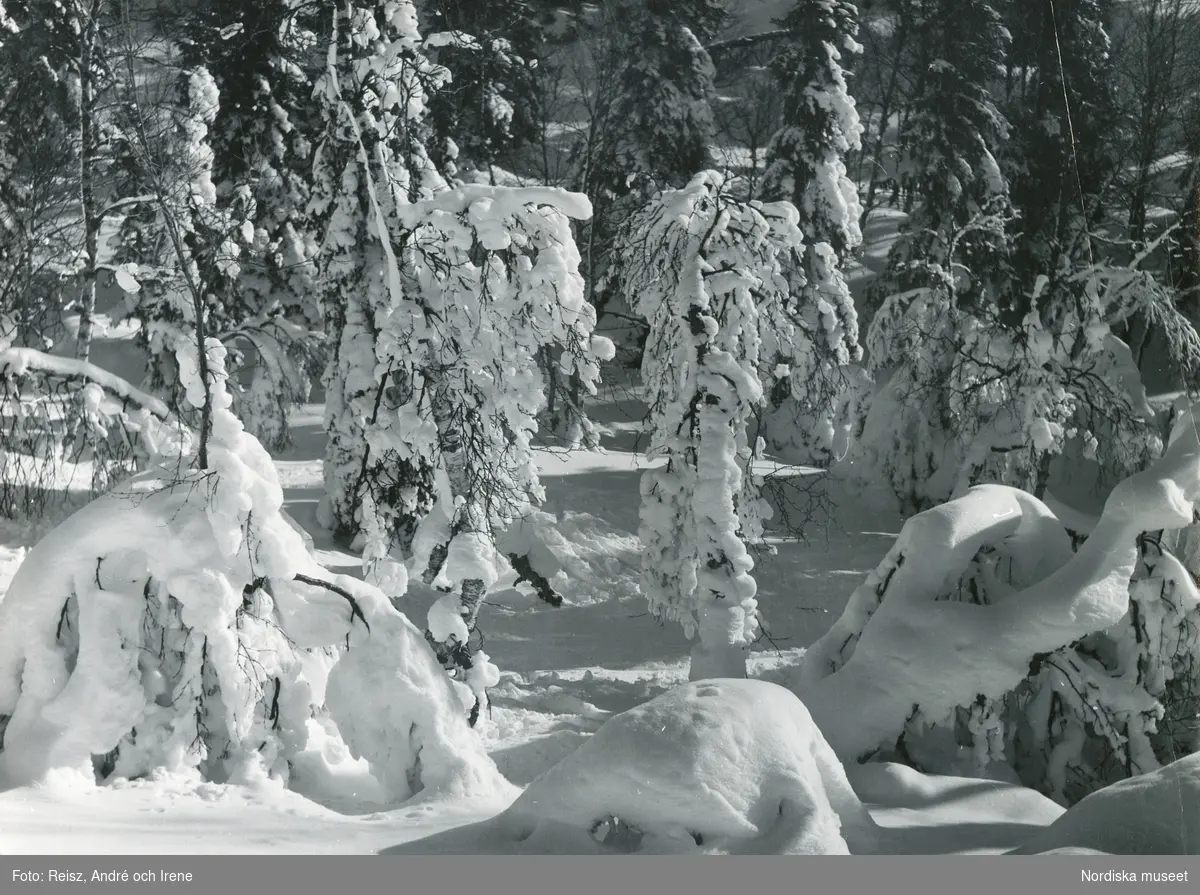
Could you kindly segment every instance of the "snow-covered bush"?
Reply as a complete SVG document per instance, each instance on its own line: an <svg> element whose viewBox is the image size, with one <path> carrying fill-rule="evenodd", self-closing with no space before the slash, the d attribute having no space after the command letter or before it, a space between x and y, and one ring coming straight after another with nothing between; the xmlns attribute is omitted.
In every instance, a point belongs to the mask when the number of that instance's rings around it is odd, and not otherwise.
<svg viewBox="0 0 1200 895"><path fill-rule="evenodd" d="M487 824L503 839L530 852L724 854L846 854L872 851L876 826L846 780L845 771L801 702L784 688L762 681L717 679L683 685L612 718L574 752L532 782L508 809Z"/></svg>
<svg viewBox="0 0 1200 895"><path fill-rule="evenodd" d="M805 657L797 687L842 758L889 754L929 772L1016 776L1061 801L1073 801L1115 780L1150 771L1196 745L1197 588L1191 574L1160 542L1162 529L1190 529L1200 486L1200 453L1190 411L1179 421L1164 459L1117 485L1100 520L1076 554L1068 531L1043 503L1025 492L996 485L977 486L959 498L909 519L890 554L852 596L842 617ZM847 688L861 689L862 715L848 719L837 700L849 698Z"/></svg>
<svg viewBox="0 0 1200 895"><path fill-rule="evenodd" d="M282 512L283 495L270 456L231 413L223 346L211 339L206 346L207 385L193 344L179 343L179 367L189 403L209 405L213 414L205 464L196 453L163 463L116 487L69 518L28 553L0 606L0 773L13 782L42 779L52 769L76 770L105 779L142 775L156 768L197 769L204 778L221 781L265 774L287 778L290 760L304 749L308 721L322 710L333 716L352 752L366 758L390 797L404 799L423 789L463 793L493 792L504 784L461 714L461 702L422 637L378 590L353 579L333 576L315 563Z"/></svg>
<svg viewBox="0 0 1200 895"><path fill-rule="evenodd" d="M1200 358L1200 338L1153 277L1138 267L1149 255L1142 254L1127 267L1096 266L1064 278L1056 288L1070 292L1074 299L1039 307L1039 297L1020 323L1013 323L999 305L970 300L961 292L957 261L950 268L928 267L931 285L919 285L890 298L873 321L866 351L880 386L864 421L858 473L872 480L883 474L907 513L918 512L957 495L978 482L1002 482L1044 496L1050 478L1051 460L1069 451L1098 466L1101 478L1116 481L1142 467L1162 449L1156 419L1129 347L1111 329L1138 312L1159 322L1175 362L1192 369ZM1001 222L986 217L971 225L998 231ZM1049 287L1043 277L1037 290Z"/></svg>
<svg viewBox="0 0 1200 895"><path fill-rule="evenodd" d="M753 563L746 546L760 540L765 508L749 465L760 449L755 419L769 384L782 378L804 384L813 356L804 310L795 306L784 267L803 244L796 209L788 203L743 203L729 193L722 175L705 171L683 189L664 192L631 220L621 240L622 284L629 302L651 327L642 369L652 424L651 454L666 457L666 465L643 474L640 536L645 546L642 589L654 614L681 623L690 636L700 631L692 662L692 676L744 677L746 653L758 626Z"/></svg>

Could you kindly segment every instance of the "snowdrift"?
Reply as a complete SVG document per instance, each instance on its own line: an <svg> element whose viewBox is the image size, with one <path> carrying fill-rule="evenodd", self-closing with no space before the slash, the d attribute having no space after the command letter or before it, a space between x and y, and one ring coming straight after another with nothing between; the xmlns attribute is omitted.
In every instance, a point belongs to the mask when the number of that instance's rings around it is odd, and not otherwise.
<svg viewBox="0 0 1200 895"><path fill-rule="evenodd" d="M1071 808L1043 832L1011 853L1024 855L1054 852L1103 853L1118 855L1171 855L1200 853L1200 754L1193 754L1155 771L1119 782L1089 795Z"/></svg>
<svg viewBox="0 0 1200 895"><path fill-rule="evenodd" d="M391 852L571 854L672 853L745 854L841 854L872 851L876 827L847 781L845 772L796 695L765 681L716 679L682 685L607 721L585 744L532 782L506 811L486 822L395 848Z"/></svg>

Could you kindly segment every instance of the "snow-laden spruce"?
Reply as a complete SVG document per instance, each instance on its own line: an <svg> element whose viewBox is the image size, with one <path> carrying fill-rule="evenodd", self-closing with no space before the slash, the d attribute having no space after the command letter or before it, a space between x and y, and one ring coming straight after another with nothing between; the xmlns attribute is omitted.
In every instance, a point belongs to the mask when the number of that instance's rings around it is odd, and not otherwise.
<svg viewBox="0 0 1200 895"><path fill-rule="evenodd" d="M219 200L213 176L214 156L210 133L222 100L212 75L203 65L184 70L177 76L175 103L138 109L139 123L134 126L127 187L141 192L140 210L123 219L113 249L114 280L127 294L127 301L140 325L136 337L148 354L147 388L163 395L171 405L188 406L182 399L183 379L176 365L176 346L181 339L212 336L229 339L229 331L250 324L236 302L226 301L240 277L243 247L254 228L245 226L245 207ZM196 428L207 428L208 406L194 405L200 415Z"/></svg>
<svg viewBox="0 0 1200 895"><path fill-rule="evenodd" d="M245 780L268 774L286 779L290 761L305 748L308 721L328 711L354 755L366 758L390 799L404 799L422 791L459 795L493 794L507 787L460 711L462 702L421 635L377 589L351 578L331 575L314 561L282 511L283 495L271 458L231 412L223 346L213 339L206 346L207 387L192 343L179 344L179 367L188 403L212 407L206 466L193 455L157 465L85 506L29 551L0 605L0 773L11 783L38 781L54 768L76 771L105 780L143 775L155 769L196 770L207 780Z"/></svg>
<svg viewBox="0 0 1200 895"><path fill-rule="evenodd" d="M558 350L560 370L594 394L599 377L599 362L612 357L611 343L593 334L596 313L586 301L570 219L586 219L591 209L583 196L550 189L477 187L463 187L401 209L401 221L411 229L410 288L421 300L394 307L379 335L384 357L414 385L394 416L380 420L379 436L405 458L427 458L436 464L434 508L420 523L413 542L412 568L428 582L454 593L442 605L460 614L470 636L483 595L509 570L507 558L496 548L500 533L544 500L531 443L546 396L546 381L536 359L545 348ZM472 667L486 660L455 659L483 704L483 676ZM450 653L468 645L460 630L450 639L434 631L434 639ZM374 542L374 555L382 555L392 544Z"/></svg>
<svg viewBox="0 0 1200 895"><path fill-rule="evenodd" d="M847 390L846 365L861 358L858 319L844 271L850 255L863 242L859 222L861 211L856 185L847 176L845 156L859 150L863 128L847 84L844 58L858 54L856 8L845 0L801 0L782 21L787 43L770 66L784 98L784 123L768 144L762 191L764 199L791 201L800 212L799 226L805 238L792 286L806 328L813 333L811 361L794 375L778 377L769 387L770 404L778 411L769 418L766 437L776 447L805 462L826 461L844 453L850 420L830 413L835 401Z"/></svg>
<svg viewBox="0 0 1200 895"><path fill-rule="evenodd" d="M235 409L251 431L270 448L285 448L289 439L287 411L306 396L320 345L320 312L313 259L316 249L311 223L305 215L310 186L313 103L308 57L316 43L317 12L301 0L243 4L217 0L203 0L196 14L185 21L180 42L181 63L186 66L206 65L220 93L219 109L210 126L209 143L213 152L213 178L221 207L238 210L239 224L246 232L238 277L222 293L223 314L231 319L221 336L239 365L253 370L249 384L235 395Z"/></svg>
<svg viewBox="0 0 1200 895"><path fill-rule="evenodd" d="M871 286L871 302L876 308L867 338L868 367L880 387L863 427L861 475L889 482L907 514L930 508L982 480L985 465L1016 464L1020 470L1037 469L1042 455L1056 444L1034 443L1029 431L1038 418L1058 426L1068 396L1025 382L1041 359L1023 351L1023 329L1037 329L1036 321L1014 322L1003 315L1012 305L1007 227L1012 214L1008 183L997 162L1009 130L990 90L1011 39L994 7L983 0L936 0L919 20L934 57L922 77L902 149L901 176L914 189L915 205L889 254L886 272ZM1034 490L1028 475L1011 474L990 479Z"/></svg>
<svg viewBox="0 0 1200 895"><path fill-rule="evenodd" d="M796 208L789 203L745 203L733 196L721 174L704 171L685 188L662 193L631 220L621 239L624 290L631 305L651 326L642 370L652 427L651 454L667 458L665 466L643 474L640 536L644 544L643 591L654 614L681 623L689 635L700 632L692 663L692 677L744 677L746 652L759 627L753 561L746 547L761 539L765 506L749 467L760 448L754 419L764 399L764 386L785 366L796 385L806 383L814 356L809 332L790 292L786 266L803 245Z"/></svg>
<svg viewBox="0 0 1200 895"><path fill-rule="evenodd" d="M330 25L325 70L315 89L325 128L314 155L312 195L308 212L322 236L318 262L330 355L325 377L327 442L322 523L350 540L365 528L359 512L363 482L394 477L393 499L375 502L413 516L428 510L432 472L427 463L410 468L371 453L366 431L379 415L385 386L402 392L410 386L380 365L376 317L386 318L388 308L407 301L397 251L401 234L393 232L397 205L445 188L421 143L426 93L448 75L423 58L412 3L384 0L369 4L340 3L329 6Z"/></svg>
<svg viewBox="0 0 1200 895"><path fill-rule="evenodd" d="M621 17L618 45L624 57L620 60L613 91L611 118L616 131L612 170L607 172L619 192L631 175L641 176L657 187L678 187L709 164L709 147L715 130L711 102L715 92L715 69L701 38L710 34L726 13L710 0L645 0L638 2L616 4L615 12Z"/></svg>

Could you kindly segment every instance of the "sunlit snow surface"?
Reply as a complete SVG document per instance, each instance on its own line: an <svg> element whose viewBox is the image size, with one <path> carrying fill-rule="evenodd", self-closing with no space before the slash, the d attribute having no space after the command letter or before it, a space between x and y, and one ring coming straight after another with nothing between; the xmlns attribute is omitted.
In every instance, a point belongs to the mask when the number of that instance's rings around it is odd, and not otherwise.
<svg viewBox="0 0 1200 895"><path fill-rule="evenodd" d="M489 653L504 672L480 731L501 772L521 788L539 779L514 805L511 794L489 801L431 801L413 806L388 806L366 768L317 722L310 722L309 748L296 763L290 792L272 781L223 786L167 775L100 788L70 777L55 777L41 787L0 790L0 853L369 853L387 849L408 852L622 852L631 847L628 823L641 834L640 847L666 851L804 850L805 836L836 851L839 838L856 851L915 854L1004 853L1030 841L1037 850L1178 850L1179 826L1189 827L1194 773L1184 766L1100 794L1064 815L1062 808L1036 792L996 781L926 776L899 765L850 766L844 773L876 825L868 836L839 829L848 801L831 798L810 750L815 737L800 703L784 691L772 696L796 716L764 727L758 714L743 725L704 722L696 688L667 700L668 716L678 719L695 709L702 723L675 736L697 747L654 754L639 746L637 734L665 705L649 701L686 681L687 642L676 628L657 625L636 593L638 459L631 431L615 404L604 424L612 450L569 456L541 454L550 512L561 521L557 545L566 602L556 610L517 590L490 595L483 620ZM750 662L751 675L787 681L801 653L832 625L849 595L892 546L900 521L867 494L834 494L838 504L830 525L808 543L780 542L778 557L761 557L756 572L775 648L764 641ZM320 407L299 416L297 445L278 462L290 514L315 533L318 559L346 573L358 565L316 532L312 514L320 485ZM658 794L677 794L708 778L724 780L747 800L736 805L715 789L700 799L706 808L692 825L681 824L690 804L659 798L660 811L646 813ZM22 525L0 526L0 594L35 535ZM422 619L437 593L416 587L397 606L412 619ZM528 807L541 791L558 800L542 816L561 820L553 834ZM779 815L786 791L771 774L791 776L801 809ZM1121 835L1148 812L1164 821L1135 841ZM828 804L840 825L833 831L828 812L806 827L804 820L818 804ZM599 740L590 737L606 720L637 706ZM596 754L626 758L604 764L622 783L600 775ZM638 796L638 773L647 773L651 795ZM607 810L614 815L608 827L586 823ZM758 757L752 765L733 761L739 748ZM803 746L789 754L779 750L781 736Z"/></svg>

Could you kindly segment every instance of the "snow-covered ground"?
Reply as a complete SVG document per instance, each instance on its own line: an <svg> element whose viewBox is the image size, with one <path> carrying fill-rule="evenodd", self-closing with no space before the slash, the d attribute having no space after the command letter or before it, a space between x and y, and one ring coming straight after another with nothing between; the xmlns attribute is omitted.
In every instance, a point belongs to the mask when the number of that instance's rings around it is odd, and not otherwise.
<svg viewBox="0 0 1200 895"><path fill-rule="evenodd" d="M556 609L516 591L492 594L482 620L488 653L503 672L482 731L489 752L503 774L523 788L576 750L610 717L640 705L685 681L689 644L677 627L657 625L636 592L639 549L636 537L638 476L645 463L636 450L635 412L627 402L613 401L598 412L605 449L568 455L544 450L540 464L570 578L560 586L567 601ZM380 850L485 852L515 850L499 818L512 800L511 794L489 802L429 802L399 807L386 804L363 762L356 761L315 722L310 722L309 749L295 765L291 791L267 781L250 785L215 785L181 777L159 776L102 788L64 777L35 788L11 788L0 793L0 853L368 853ZM835 621L849 594L892 546L900 520L877 495L840 493L837 483L830 485L835 509L827 524L809 532L808 542L777 538L777 555L760 557L756 572L771 640L762 640L751 663L752 674L768 679L785 677L801 655ZM1018 847L1060 817L1063 809L1037 793L999 782L922 776L900 766L876 765L849 769L850 780L878 826L871 850L896 853L999 853ZM296 446L276 461L291 515L314 534L318 559L340 571L354 573L359 561L336 548L316 527L314 513L320 489L321 407L313 405L296 414ZM9 522L0 531L0 595L39 531ZM414 586L399 607L420 624L436 593Z"/></svg>

